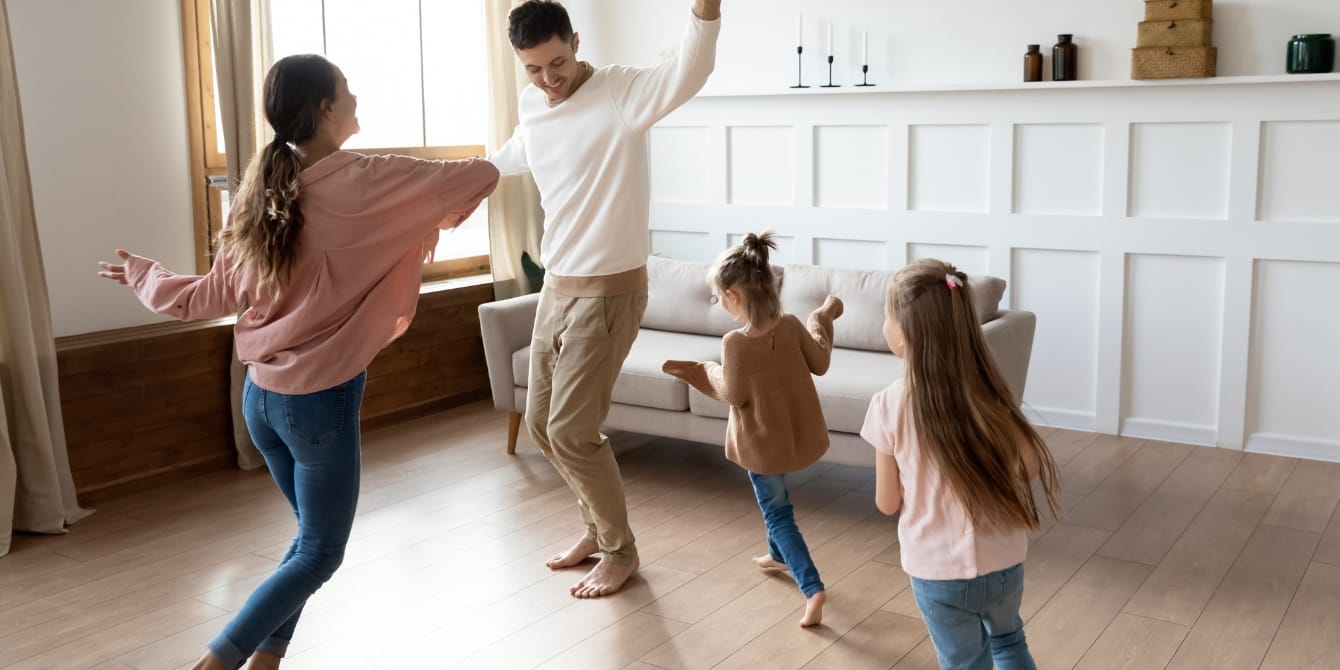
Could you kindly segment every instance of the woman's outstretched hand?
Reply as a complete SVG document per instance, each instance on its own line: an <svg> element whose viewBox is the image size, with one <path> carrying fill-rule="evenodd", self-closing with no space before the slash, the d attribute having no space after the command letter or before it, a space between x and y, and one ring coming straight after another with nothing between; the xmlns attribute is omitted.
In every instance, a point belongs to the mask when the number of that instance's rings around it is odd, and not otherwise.
<svg viewBox="0 0 1340 670"><path fill-rule="evenodd" d="M97 263L101 269L98 276L114 281L122 285L128 284L126 277L126 268L125 264L113 264L103 261ZM128 259L130 256L129 252L123 249L117 249L116 253L123 261Z"/></svg>

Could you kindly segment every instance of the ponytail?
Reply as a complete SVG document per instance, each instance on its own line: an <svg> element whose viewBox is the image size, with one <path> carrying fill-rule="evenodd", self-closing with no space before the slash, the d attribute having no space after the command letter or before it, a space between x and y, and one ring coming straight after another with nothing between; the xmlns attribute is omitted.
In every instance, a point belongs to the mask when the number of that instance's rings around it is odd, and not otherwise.
<svg viewBox="0 0 1340 670"><path fill-rule="evenodd" d="M316 135L323 112L323 105L336 97L335 67L321 55L308 54L285 57L272 66L264 81L264 108L267 119L276 132L273 140L252 159L237 189L229 224L219 233L219 249L228 253L233 279L244 267L253 277L256 292L278 296L287 285L297 253L304 219L299 203L303 161L295 146L309 140Z"/></svg>
<svg viewBox="0 0 1340 670"><path fill-rule="evenodd" d="M303 167L302 159L293 147L278 136L251 161L239 189L231 223L220 232L220 248L228 249L233 274L245 266L254 272L257 292L278 296L286 285L298 250L298 242L303 223L303 215L297 201L301 190L299 177Z"/></svg>

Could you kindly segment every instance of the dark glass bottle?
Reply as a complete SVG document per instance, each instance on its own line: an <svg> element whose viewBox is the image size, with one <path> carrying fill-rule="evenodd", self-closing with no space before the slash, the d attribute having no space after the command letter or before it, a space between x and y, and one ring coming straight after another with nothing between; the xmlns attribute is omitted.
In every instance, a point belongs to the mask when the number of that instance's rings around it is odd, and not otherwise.
<svg viewBox="0 0 1340 670"><path fill-rule="evenodd" d="M1035 82L1042 81L1042 76L1043 58L1040 52L1040 45L1036 44L1029 44L1024 59L1024 82Z"/></svg>
<svg viewBox="0 0 1340 670"><path fill-rule="evenodd" d="M1057 43L1053 49L1053 81L1072 81L1077 79L1077 47L1072 41L1072 34L1059 34Z"/></svg>

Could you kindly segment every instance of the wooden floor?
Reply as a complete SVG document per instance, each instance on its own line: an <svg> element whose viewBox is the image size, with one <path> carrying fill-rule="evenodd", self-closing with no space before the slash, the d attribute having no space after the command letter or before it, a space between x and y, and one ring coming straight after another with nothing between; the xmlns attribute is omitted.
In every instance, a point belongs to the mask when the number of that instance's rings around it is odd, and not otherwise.
<svg viewBox="0 0 1340 670"><path fill-rule="evenodd" d="M748 558L765 550L763 528L746 476L712 448L632 435L616 436L644 569L623 593L601 601L575 601L566 593L581 571L549 572L541 563L581 531L572 497L543 458L524 440L517 457L504 455L506 419L481 404L367 436L360 510L345 565L308 605L285 667L332 669L531 668L934 668L935 656L899 565L895 523L875 512L871 470L822 464L792 477L791 491L800 524L831 595L822 628L806 631L797 628L802 598L787 577L759 572ZM1042 668L1340 668L1340 465L1061 431L1045 434L1062 466L1068 515L1032 538L1023 610L1030 647ZM105 503L64 537L18 536L13 554L0 560L0 668L24 669L171 670L187 667L283 553L294 528L279 495L265 473L227 472Z"/></svg>

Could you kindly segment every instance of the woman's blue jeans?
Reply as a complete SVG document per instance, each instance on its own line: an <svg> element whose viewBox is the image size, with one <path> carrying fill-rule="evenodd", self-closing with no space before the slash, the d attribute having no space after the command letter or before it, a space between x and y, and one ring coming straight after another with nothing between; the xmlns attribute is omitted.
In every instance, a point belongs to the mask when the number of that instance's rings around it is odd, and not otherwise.
<svg viewBox="0 0 1340 670"><path fill-rule="evenodd" d="M298 534L275 572L254 591L233 620L207 645L211 652L229 668L240 667L257 649L283 656L291 640L304 604L333 574L343 560L355 513L360 481L360 409L367 375L363 372L353 379L330 389L303 395L287 395L264 390L247 379L243 391L244 416L253 442L264 457L272 477L291 506L298 521Z"/></svg>

